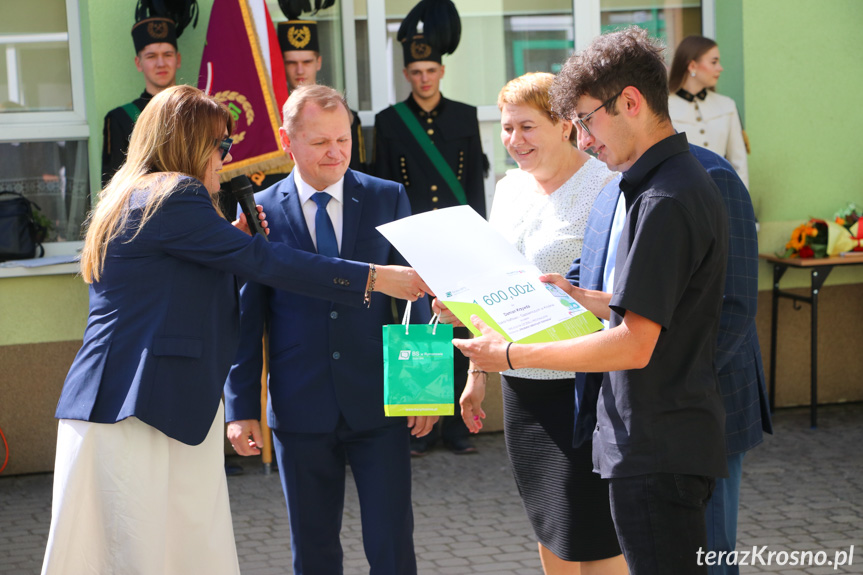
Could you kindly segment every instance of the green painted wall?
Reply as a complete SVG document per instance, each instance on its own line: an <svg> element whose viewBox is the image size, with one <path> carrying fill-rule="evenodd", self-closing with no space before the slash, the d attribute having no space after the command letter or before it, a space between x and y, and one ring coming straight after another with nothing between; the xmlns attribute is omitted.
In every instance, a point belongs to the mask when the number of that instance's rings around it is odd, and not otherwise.
<svg viewBox="0 0 863 575"><path fill-rule="evenodd" d="M847 202L863 200L857 161L848 161L856 152L863 127L863 110L856 99L863 90L863 65L859 53L859 29L863 19L863 3L858 0L833 0L829 2L812 2L808 0L751 0L743 2L747 123L752 145L751 176L753 198L757 198L759 216L766 221L805 219L811 216L828 217Z"/></svg>
<svg viewBox="0 0 863 575"><path fill-rule="evenodd" d="M859 28L863 20L863 3L858 0L832 0L828 2L813 2L809 0L742 0L742 24L728 17L718 18L717 35L726 61L722 38L731 38L736 30L742 30L746 128L751 144L749 165L752 200L761 225L760 252L781 252L794 227L811 217L829 218L850 200L863 206L863 196L856 156L860 134L863 130L863 110L855 100L863 90L863 65L858 50ZM863 266L834 271L827 283L863 283ZM782 287L809 285L808 273L789 274ZM760 287L768 290L772 284L768 266L763 265ZM735 8L721 1L717 13L732 15Z"/></svg>
<svg viewBox="0 0 863 575"><path fill-rule="evenodd" d="M734 98L745 129L744 69L742 0L724 0L716 3L715 11L716 25L716 35L715 40L720 47L721 61L724 69L717 87L718 93Z"/></svg>
<svg viewBox="0 0 863 575"><path fill-rule="evenodd" d="M24 344L81 340L86 326L88 306L88 287L78 275L54 275L16 278L1 278L3 298L0 298L0 346Z"/></svg>

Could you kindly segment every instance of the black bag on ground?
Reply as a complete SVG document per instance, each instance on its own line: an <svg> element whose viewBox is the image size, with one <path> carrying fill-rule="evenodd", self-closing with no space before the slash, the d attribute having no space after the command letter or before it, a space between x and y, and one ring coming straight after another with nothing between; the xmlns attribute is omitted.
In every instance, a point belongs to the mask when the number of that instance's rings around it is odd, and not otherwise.
<svg viewBox="0 0 863 575"><path fill-rule="evenodd" d="M0 261L35 258L38 249L40 258L44 255L44 249L38 241L40 226L35 222L33 214L33 206L40 209L37 205L18 193L9 191L0 191Z"/></svg>

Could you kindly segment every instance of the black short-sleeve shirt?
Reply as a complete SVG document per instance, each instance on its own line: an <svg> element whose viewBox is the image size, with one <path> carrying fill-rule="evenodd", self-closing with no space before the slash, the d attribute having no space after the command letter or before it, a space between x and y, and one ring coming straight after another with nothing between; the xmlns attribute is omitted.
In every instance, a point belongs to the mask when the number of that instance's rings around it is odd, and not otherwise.
<svg viewBox="0 0 863 575"><path fill-rule="evenodd" d="M594 465L603 477L622 477L652 473L674 473L713 476L726 476L724 413L714 362L727 256L728 230L726 210L717 187L691 153L684 134L673 135L654 145L624 174L620 185L626 199L627 216L618 246L614 292L611 299L611 327L618 326L628 310L658 323L662 328L650 361L646 368L606 373L598 405L598 424L594 434Z"/></svg>

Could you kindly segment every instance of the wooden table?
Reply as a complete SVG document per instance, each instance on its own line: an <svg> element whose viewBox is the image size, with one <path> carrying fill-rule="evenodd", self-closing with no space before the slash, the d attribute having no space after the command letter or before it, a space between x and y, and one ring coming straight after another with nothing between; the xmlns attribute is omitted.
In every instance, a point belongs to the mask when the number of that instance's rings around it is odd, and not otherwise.
<svg viewBox="0 0 863 575"><path fill-rule="evenodd" d="M863 264L863 255L857 256L818 258L781 258L771 254L760 254L760 258L770 262L773 266L772 311L770 345L769 399L771 411L775 405L778 308L778 302L781 297L795 301L795 309L799 309L798 302L808 303L811 307L811 328L810 419L812 428L817 427L817 341L818 295L825 281L835 266L854 265ZM809 270L811 277L811 289L808 297L781 290L779 284L782 277L790 267Z"/></svg>

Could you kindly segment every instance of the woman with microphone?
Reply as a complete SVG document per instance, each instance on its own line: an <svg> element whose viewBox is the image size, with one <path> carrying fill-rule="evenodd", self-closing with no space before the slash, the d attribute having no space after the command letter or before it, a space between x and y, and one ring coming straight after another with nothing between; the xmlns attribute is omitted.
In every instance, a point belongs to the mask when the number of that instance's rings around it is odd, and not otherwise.
<svg viewBox="0 0 863 575"><path fill-rule="evenodd" d="M239 315L237 276L301 294L359 306L367 304L371 290L414 301L428 289L411 268L372 265L324 257L248 235L243 215L234 227L221 216L212 197L219 191L219 172L230 155L232 119L226 108L196 88L178 85L156 95L141 114L132 133L127 160L101 194L89 220L80 272L89 285L89 316L81 348L66 378L56 412L59 423L51 526L42 573L86 573L235 574L239 572L224 471L222 389L237 348Z"/></svg>

